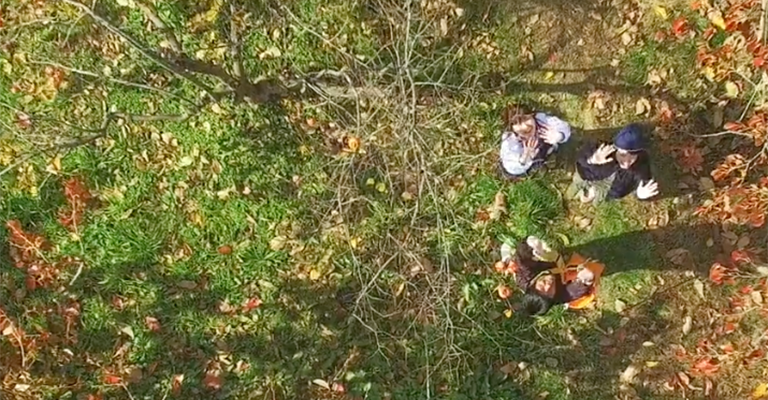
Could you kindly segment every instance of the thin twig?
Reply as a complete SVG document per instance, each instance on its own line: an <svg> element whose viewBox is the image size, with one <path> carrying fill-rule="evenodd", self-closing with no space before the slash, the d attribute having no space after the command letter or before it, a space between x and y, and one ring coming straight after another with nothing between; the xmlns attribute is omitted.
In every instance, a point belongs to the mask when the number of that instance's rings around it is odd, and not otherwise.
<svg viewBox="0 0 768 400"><path fill-rule="evenodd" d="M89 6L74 0L58 0L71 5L79 9L109 31L123 39L141 54L169 72L188 81L202 90L213 100L216 101L213 90L191 74L172 65L162 57L155 52L147 49L140 44L135 38L118 28L103 17L95 12Z"/></svg>
<svg viewBox="0 0 768 400"><path fill-rule="evenodd" d="M143 1L137 1L136 3L150 21L166 38L170 47L175 53L180 54L183 52L182 47L175 34L165 23L159 16L152 5Z"/></svg>

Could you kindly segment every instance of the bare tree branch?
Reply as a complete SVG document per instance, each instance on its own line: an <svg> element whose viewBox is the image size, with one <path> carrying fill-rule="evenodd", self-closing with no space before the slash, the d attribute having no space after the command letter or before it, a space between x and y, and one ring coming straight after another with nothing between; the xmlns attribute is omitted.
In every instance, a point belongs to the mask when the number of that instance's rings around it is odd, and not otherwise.
<svg viewBox="0 0 768 400"><path fill-rule="evenodd" d="M106 76L93 72L79 69L60 64L55 62L34 60L29 60L30 64L50 66L77 74L91 77L106 81L112 82L126 86L151 91L153 91L184 101L194 106L198 104L184 96L180 96L169 91L163 89L140 83L128 81L122 79Z"/></svg>
<svg viewBox="0 0 768 400"><path fill-rule="evenodd" d="M241 81L247 79L244 75L244 70L242 54L242 46L237 27L235 15L236 15L236 7L233 1L230 5L230 30L229 34L230 44L230 54L232 57L234 65L233 68L233 73L234 77Z"/></svg>
<svg viewBox="0 0 768 400"><path fill-rule="evenodd" d="M154 51L149 50L143 47L140 42L117 27L103 17L96 13L89 6L74 0L58 0L71 5L79 9L109 31L125 40L127 42L144 56L154 62L161 67L174 74L190 82L205 92L211 99L215 100L212 89L199 80L199 79L185 71L175 67Z"/></svg>
<svg viewBox="0 0 768 400"><path fill-rule="evenodd" d="M154 7L150 4L143 1L137 1L136 3L150 21L166 38L170 47L175 53L180 54L183 52L182 47L175 34L158 15Z"/></svg>

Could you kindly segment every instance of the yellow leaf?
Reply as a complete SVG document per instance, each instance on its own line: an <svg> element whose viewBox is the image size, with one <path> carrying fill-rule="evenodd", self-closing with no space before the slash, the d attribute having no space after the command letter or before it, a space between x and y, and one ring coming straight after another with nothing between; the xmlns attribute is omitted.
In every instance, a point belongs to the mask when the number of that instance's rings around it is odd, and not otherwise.
<svg viewBox="0 0 768 400"><path fill-rule="evenodd" d="M713 68L711 67L706 67L702 69L702 72L707 79L711 81L714 81L715 77L715 72Z"/></svg>
<svg viewBox="0 0 768 400"><path fill-rule="evenodd" d="M726 81L725 84L726 95L731 98L735 98L738 96L739 92L739 88L735 83L731 81Z"/></svg>
<svg viewBox="0 0 768 400"><path fill-rule="evenodd" d="M646 367L650 368L654 368L654 367L658 366L659 362L655 361L647 361L646 363Z"/></svg>
<svg viewBox="0 0 768 400"><path fill-rule="evenodd" d="M708 12L708 17L711 23L718 28L722 30L725 30L726 26L724 19L721 12L717 9L713 9Z"/></svg>
<svg viewBox="0 0 768 400"><path fill-rule="evenodd" d="M504 311L504 314L506 318L511 318L513 314L513 311L510 309L508 309Z"/></svg>
<svg viewBox="0 0 768 400"><path fill-rule="evenodd" d="M545 75L545 79L548 80L550 80L554 78L554 72L550 71L548 71Z"/></svg>
<svg viewBox="0 0 768 400"><path fill-rule="evenodd" d="M653 7L654 12L661 18L665 20L668 19L668 14L665 8L657 5Z"/></svg>
<svg viewBox="0 0 768 400"><path fill-rule="evenodd" d="M757 399L764 398L768 395L768 384L764 383L762 383L755 388L752 394L753 399Z"/></svg>
<svg viewBox="0 0 768 400"><path fill-rule="evenodd" d="M310 280L314 281L318 280L321 276L320 272L315 269L312 269L309 274L309 276Z"/></svg>

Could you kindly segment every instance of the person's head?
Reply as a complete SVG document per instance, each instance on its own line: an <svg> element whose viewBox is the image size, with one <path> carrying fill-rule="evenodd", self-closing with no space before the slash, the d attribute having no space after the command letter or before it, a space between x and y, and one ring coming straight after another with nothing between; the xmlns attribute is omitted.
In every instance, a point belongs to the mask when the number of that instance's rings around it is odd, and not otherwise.
<svg viewBox="0 0 768 400"><path fill-rule="evenodd" d="M552 306L552 299L540 295L534 291L529 291L524 297L521 304L520 308L526 316L527 315L531 316L538 315L542 315L546 313Z"/></svg>
<svg viewBox="0 0 768 400"><path fill-rule="evenodd" d="M547 273L539 276L530 284L529 291L532 291L541 296L550 299L554 298L556 291L556 275Z"/></svg>
<svg viewBox="0 0 768 400"><path fill-rule="evenodd" d="M614 145L616 149L615 157L617 162L622 169L629 169L637 161L639 154L645 150L645 144L642 132L642 128L637 124L630 124L621 130L614 139Z"/></svg>
<svg viewBox="0 0 768 400"><path fill-rule="evenodd" d="M523 139L528 139L534 137L536 132L536 122L532 113L528 110L520 106L509 106L505 111L504 120L507 130L514 132L519 137Z"/></svg>

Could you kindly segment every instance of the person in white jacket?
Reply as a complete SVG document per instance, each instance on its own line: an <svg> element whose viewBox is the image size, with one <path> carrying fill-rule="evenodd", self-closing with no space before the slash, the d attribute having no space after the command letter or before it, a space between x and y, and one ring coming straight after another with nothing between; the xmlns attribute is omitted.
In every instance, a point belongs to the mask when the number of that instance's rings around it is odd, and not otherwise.
<svg viewBox="0 0 768 400"><path fill-rule="evenodd" d="M505 128L502 137L500 156L501 168L505 176L511 178L520 177L540 166L546 161L547 157L556 151L560 145L568 141L571 135L571 128L564 120L544 113L526 113L519 107L513 106L506 109L504 118L505 122Z"/></svg>

